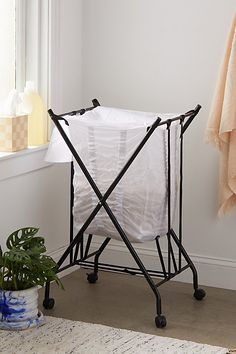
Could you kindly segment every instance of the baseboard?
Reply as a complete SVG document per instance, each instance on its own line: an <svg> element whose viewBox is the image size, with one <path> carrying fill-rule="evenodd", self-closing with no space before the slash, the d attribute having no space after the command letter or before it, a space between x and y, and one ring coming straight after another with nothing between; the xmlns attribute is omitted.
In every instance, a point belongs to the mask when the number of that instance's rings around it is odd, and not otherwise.
<svg viewBox="0 0 236 354"><path fill-rule="evenodd" d="M189 254L189 255L195 266L198 272L199 284L214 287L236 290L236 261L232 260L202 256L194 254ZM120 265L132 266L136 266L126 246L117 241L113 241L113 243L108 245L101 258L102 262L112 263ZM159 259L156 250L144 247L141 244L135 247L146 268L156 270L160 269ZM192 283L192 271L188 269L173 279L173 280L178 281ZM100 243L95 241L92 248L96 249ZM167 258L167 252L163 252L164 261Z"/></svg>
<svg viewBox="0 0 236 354"><path fill-rule="evenodd" d="M67 246L62 246L54 251L48 252L48 255L53 258L54 262L55 260L57 263L61 256L65 251L68 246L66 245ZM67 275L71 273L80 268L80 266L76 265L74 266L69 268L62 271L58 273L59 278L62 278ZM67 263L66 261L64 265L63 263L63 266L68 264L69 261L69 259Z"/></svg>
<svg viewBox="0 0 236 354"><path fill-rule="evenodd" d="M236 282L234 281L236 278L236 261L232 260L202 256L194 254L189 254L189 255L195 266L198 272L199 284L201 285L236 290ZM101 262L127 266L137 266L125 245L117 241L112 241L112 243L107 246L100 259ZM159 259L157 256L156 250L144 247L140 244L135 247L146 268L156 270L160 269ZM190 283L192 282L192 273L190 269L188 269L179 275L172 280ZM60 257L66 249L66 245L48 254L56 261L58 261ZM67 275L79 268L79 266L74 266L60 273L60 277ZM95 250L100 246L100 242L95 240L92 244L91 251ZM163 252L164 259L167 259L167 252Z"/></svg>

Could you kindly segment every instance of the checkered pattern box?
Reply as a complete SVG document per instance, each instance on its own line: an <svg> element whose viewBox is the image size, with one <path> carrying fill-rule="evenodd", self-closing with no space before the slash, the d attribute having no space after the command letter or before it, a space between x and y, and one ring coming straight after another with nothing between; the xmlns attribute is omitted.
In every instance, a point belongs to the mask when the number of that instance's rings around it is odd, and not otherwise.
<svg viewBox="0 0 236 354"><path fill-rule="evenodd" d="M22 150L28 147L28 115L21 115L23 116L7 117L0 117L0 151L5 152L10 152Z"/></svg>

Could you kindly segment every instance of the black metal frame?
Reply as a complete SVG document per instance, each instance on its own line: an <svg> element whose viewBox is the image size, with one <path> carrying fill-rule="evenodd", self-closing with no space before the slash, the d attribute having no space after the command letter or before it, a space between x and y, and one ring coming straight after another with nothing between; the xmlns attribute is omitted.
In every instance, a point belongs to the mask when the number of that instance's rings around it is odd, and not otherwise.
<svg viewBox="0 0 236 354"><path fill-rule="evenodd" d="M63 120L68 125L65 115L70 115L83 114L87 111L99 106L99 102L95 98L92 102L93 106L88 108L70 112L59 115L54 114L52 110L47 111L70 150L76 162L80 167L90 185L98 198L98 203L75 237L73 234L73 213L72 213L74 194L73 185L73 161L71 164L71 191L70 208L71 212L70 217L70 244L60 258L58 262L58 273L75 265L79 265L86 268L93 268L93 273L87 275L89 283L95 283L98 278L97 274L99 269L117 272L124 272L132 274L142 274L146 279L156 298L156 310L157 314L155 321L157 327L166 327L166 319L161 310L161 297L157 288L162 284L168 281L188 268L192 269L193 277L194 297L200 301L205 295L205 291L198 288L198 277L196 269L194 265L182 244L182 226L183 182L183 137L185 132L201 108L198 104L196 108L174 118L163 121L158 116L154 124L148 128L146 134L120 172L103 195L100 191L74 147L61 125L58 121ZM155 130L162 125L166 125L168 132L168 179L167 183L168 199L168 226L167 239L168 245L167 262L165 262L159 241L159 236L156 237L156 245L161 267L161 271L153 270L147 270L132 244L129 240L106 201L114 189ZM97 251L89 253L93 235L89 235L85 246L84 243L84 233L91 222L102 207L105 209L108 215L136 263L138 268L102 263L99 262L99 258L102 253L111 239L107 237ZM179 185L179 237L171 227L171 172L170 149L170 138L171 134L170 130L171 124L175 121L179 121L181 126L180 141L180 168L179 172L180 176ZM50 283L47 283L45 289L44 308L52 308L54 305L54 300L49 297L50 289ZM164 278L155 284L152 277ZM173 249L173 244L178 248L178 255L176 256ZM62 266L69 255L69 264ZM94 257L94 261L88 261L90 257ZM182 257L186 261L183 266Z"/></svg>

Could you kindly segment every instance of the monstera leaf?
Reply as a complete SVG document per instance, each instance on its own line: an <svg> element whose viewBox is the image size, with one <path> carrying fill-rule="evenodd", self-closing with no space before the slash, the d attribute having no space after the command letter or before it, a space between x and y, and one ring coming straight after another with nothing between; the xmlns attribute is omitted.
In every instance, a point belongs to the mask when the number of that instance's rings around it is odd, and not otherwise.
<svg viewBox="0 0 236 354"><path fill-rule="evenodd" d="M39 264L43 267L47 268L48 269L52 269L57 268L57 264L51 257L46 255L42 255L39 260Z"/></svg>
<svg viewBox="0 0 236 354"><path fill-rule="evenodd" d="M38 231L39 230L38 228L28 227L26 228L24 228L17 230L10 235L7 240L6 244L8 249L13 249L11 248L15 247L19 248L25 246L33 237Z"/></svg>
<svg viewBox="0 0 236 354"><path fill-rule="evenodd" d="M54 281L63 289L64 289L63 285L57 275L58 266L57 263L49 256L43 255L36 261L32 261L32 266L34 270L34 272L39 278L44 277L44 284L49 281Z"/></svg>
<svg viewBox="0 0 236 354"><path fill-rule="evenodd" d="M5 261L7 266L10 264L8 263L15 264L21 264L28 265L31 263L31 259L29 255L25 253L25 251L18 249L11 249L10 251L6 251L4 254Z"/></svg>
<svg viewBox="0 0 236 354"><path fill-rule="evenodd" d="M4 265L3 254L1 247L0 245L0 268Z"/></svg>
<svg viewBox="0 0 236 354"><path fill-rule="evenodd" d="M31 287L34 286L39 285L44 286L44 285L47 281L47 277L43 276L45 275L41 273L39 269L34 269L34 270L33 274L32 271L27 269L27 270L24 271L24 275L25 277L24 282L25 286Z"/></svg>
<svg viewBox="0 0 236 354"><path fill-rule="evenodd" d="M35 238L31 238L24 246L23 244L23 248L27 253L28 254L33 257L37 257L41 254L45 252L46 252L46 248L44 244L44 238L42 237L33 237Z"/></svg>
<svg viewBox="0 0 236 354"><path fill-rule="evenodd" d="M14 231L8 238L6 243L9 250L3 253L0 247L0 289L9 290L22 290L39 285L44 286L46 282L54 281L63 288L63 286L57 275L58 267L56 262L50 257L42 254L42 253L46 252L46 248L44 244L44 237L35 236L39 229L32 227L27 227Z"/></svg>

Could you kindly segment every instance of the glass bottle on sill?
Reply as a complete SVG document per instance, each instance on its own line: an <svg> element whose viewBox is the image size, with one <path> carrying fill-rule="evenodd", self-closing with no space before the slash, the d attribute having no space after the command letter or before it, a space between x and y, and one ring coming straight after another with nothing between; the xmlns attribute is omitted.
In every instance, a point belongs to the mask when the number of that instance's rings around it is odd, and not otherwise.
<svg viewBox="0 0 236 354"><path fill-rule="evenodd" d="M46 143L46 111L42 99L36 90L34 82L30 81L27 81L22 98L22 107L23 111L27 112L28 116L28 145L30 146L41 145Z"/></svg>

